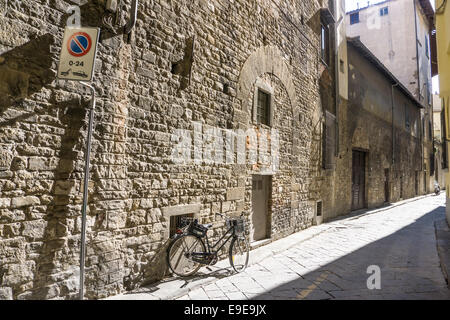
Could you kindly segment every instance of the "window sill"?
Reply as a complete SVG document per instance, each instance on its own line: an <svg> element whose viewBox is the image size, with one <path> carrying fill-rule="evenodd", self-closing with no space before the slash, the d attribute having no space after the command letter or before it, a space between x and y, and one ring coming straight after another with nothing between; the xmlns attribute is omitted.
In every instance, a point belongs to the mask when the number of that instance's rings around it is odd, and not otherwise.
<svg viewBox="0 0 450 320"><path fill-rule="evenodd" d="M263 129L272 129L272 125L263 124L261 123L253 122L253 125L259 127Z"/></svg>

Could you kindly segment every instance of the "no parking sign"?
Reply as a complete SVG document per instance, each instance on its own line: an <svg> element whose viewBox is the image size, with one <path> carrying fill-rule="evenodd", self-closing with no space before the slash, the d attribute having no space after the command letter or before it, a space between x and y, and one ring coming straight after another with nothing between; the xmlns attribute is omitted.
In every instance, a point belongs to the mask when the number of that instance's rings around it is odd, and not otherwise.
<svg viewBox="0 0 450 320"><path fill-rule="evenodd" d="M63 40L60 57L57 77L60 79L82 81L92 81L95 60L99 35L99 28L80 28L66 27Z"/></svg>

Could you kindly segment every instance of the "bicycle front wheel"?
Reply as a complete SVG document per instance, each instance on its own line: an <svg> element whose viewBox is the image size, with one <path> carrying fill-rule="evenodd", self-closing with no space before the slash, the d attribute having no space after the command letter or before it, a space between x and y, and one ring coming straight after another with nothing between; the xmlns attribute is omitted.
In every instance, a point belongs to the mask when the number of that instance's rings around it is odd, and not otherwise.
<svg viewBox="0 0 450 320"><path fill-rule="evenodd" d="M229 258L230 264L236 272L242 272L247 267L249 259L249 250L250 248L248 240L242 237L237 237L232 240L230 245L229 254Z"/></svg>
<svg viewBox="0 0 450 320"><path fill-rule="evenodd" d="M186 277L194 274L198 271L201 266L201 264L191 259L193 251L194 252L198 253L206 251L205 245L201 239L192 235L184 235L171 243L168 249L167 260L168 265L171 271L179 276Z"/></svg>

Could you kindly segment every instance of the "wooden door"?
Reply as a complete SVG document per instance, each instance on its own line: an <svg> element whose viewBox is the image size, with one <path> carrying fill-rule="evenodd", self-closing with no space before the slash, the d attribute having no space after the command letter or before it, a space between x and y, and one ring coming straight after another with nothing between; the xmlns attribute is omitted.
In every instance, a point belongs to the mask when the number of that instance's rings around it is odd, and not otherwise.
<svg viewBox="0 0 450 320"><path fill-rule="evenodd" d="M252 211L251 220L250 237L251 241L256 241L268 238L268 228L269 224L268 220L269 214L269 204L270 192L271 176L253 175L252 182Z"/></svg>
<svg viewBox="0 0 450 320"><path fill-rule="evenodd" d="M389 169L385 169L385 202L389 202L390 195L389 180Z"/></svg>
<svg viewBox="0 0 450 320"><path fill-rule="evenodd" d="M419 195L419 173L417 170L415 173L415 194L418 195Z"/></svg>
<svg viewBox="0 0 450 320"><path fill-rule="evenodd" d="M353 150L352 165L352 210L357 210L365 207L365 153L360 151Z"/></svg>

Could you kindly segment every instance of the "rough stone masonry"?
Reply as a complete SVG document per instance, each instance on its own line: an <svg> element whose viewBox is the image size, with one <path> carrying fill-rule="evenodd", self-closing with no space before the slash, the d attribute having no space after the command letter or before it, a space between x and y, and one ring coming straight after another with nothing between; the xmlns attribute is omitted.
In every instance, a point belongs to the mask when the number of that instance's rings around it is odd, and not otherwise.
<svg viewBox="0 0 450 320"><path fill-rule="evenodd" d="M79 5L82 25L102 28L93 83L97 94L89 189L86 272L86 297L91 299L109 296L164 277L167 272L164 257L172 215L191 214L203 223L213 222L212 238L222 233L224 221L214 215L218 212L234 215L251 216L252 174L272 175L269 233L273 240L308 227L314 222L310 183L315 161L321 158L312 155L320 144L320 138L313 138L320 126L319 70L320 58L320 3L315 0L298 1L294 0L152 0L140 1L136 26L130 34L124 34L123 28L128 20L131 0L118 1L117 12L106 12L104 0L83 1L41 0L0 0L0 299L76 299L78 292L82 190L89 93L80 83L57 80L56 70L64 29L71 13L66 10L71 5ZM192 130L194 122L206 127L235 130L253 128L259 135L266 127L255 123L254 93L259 86L269 90L272 96L272 112L271 127L279 132L279 169L274 173L258 164L216 163L175 164L170 155L179 138L175 133L180 129Z"/></svg>

